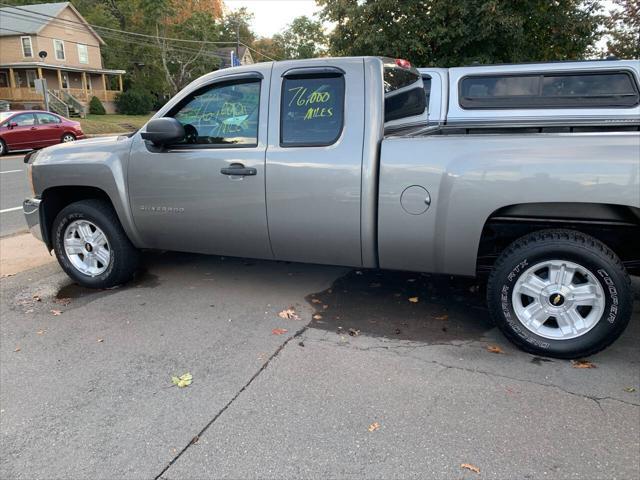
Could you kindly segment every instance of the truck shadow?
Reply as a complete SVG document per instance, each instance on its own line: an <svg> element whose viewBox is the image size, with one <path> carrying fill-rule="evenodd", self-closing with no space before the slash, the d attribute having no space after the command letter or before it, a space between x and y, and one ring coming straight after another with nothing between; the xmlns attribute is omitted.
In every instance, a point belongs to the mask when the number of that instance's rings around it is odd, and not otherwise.
<svg viewBox="0 0 640 480"><path fill-rule="evenodd" d="M484 301L484 287L475 279L464 279L394 271L354 270L336 280L331 288L308 296L307 301L317 310L309 327L334 332L343 335L362 335L375 336L426 343L444 343L467 340L480 339L493 325Z"/></svg>

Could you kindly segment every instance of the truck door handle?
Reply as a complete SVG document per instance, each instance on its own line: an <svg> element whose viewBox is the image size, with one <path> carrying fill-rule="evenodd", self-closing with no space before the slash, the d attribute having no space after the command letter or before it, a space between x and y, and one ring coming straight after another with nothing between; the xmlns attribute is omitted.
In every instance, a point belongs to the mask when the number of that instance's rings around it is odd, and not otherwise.
<svg viewBox="0 0 640 480"><path fill-rule="evenodd" d="M229 167L221 169L221 173L225 175L242 176L253 176L257 174L257 170L254 168L249 167L249 168L244 167L244 165L239 163L232 163Z"/></svg>

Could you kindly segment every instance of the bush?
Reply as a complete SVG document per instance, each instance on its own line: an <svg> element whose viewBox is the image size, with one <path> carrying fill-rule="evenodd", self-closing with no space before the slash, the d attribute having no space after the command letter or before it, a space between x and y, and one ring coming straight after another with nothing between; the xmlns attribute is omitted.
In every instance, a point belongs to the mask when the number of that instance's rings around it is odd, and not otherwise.
<svg viewBox="0 0 640 480"><path fill-rule="evenodd" d="M143 90L137 89L133 89L120 93L116 98L116 107L119 113L130 115L146 115L151 111L154 101L154 97L149 93Z"/></svg>
<svg viewBox="0 0 640 480"><path fill-rule="evenodd" d="M89 104L89 113L92 114L101 115L105 115L106 113L105 109L101 101L95 96L93 96L90 101Z"/></svg>

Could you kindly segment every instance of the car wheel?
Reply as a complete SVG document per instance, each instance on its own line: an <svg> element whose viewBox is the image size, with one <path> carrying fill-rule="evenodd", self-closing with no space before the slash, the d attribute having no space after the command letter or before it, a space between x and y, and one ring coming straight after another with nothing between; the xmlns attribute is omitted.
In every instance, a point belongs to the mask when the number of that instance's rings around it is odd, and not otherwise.
<svg viewBox="0 0 640 480"><path fill-rule="evenodd" d="M129 280L137 270L139 254L128 238L122 227L112 206L103 200L89 199L70 204L59 213L53 223L54 250L58 261L65 272L80 285L91 288L107 288L122 284Z"/></svg>
<svg viewBox="0 0 640 480"><path fill-rule="evenodd" d="M7 148L5 143L1 138L0 141L0 156L5 155L7 152Z"/></svg>
<svg viewBox="0 0 640 480"><path fill-rule="evenodd" d="M61 143L66 143L71 142L76 140L76 136L70 133L65 133L62 137L61 141L63 142Z"/></svg>
<svg viewBox="0 0 640 480"><path fill-rule="evenodd" d="M570 230L547 230L530 234L514 242L498 258L489 279L487 294L488 306L497 325L510 340L524 350L535 354L560 358L577 358L591 355L607 347L621 335L630 320L633 300L630 280L620 260L606 245L591 236Z"/></svg>

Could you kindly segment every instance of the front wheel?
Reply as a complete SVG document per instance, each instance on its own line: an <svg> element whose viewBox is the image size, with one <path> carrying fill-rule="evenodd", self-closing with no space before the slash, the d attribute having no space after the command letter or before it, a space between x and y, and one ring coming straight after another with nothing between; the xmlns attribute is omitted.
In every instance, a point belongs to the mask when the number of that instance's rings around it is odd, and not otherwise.
<svg viewBox="0 0 640 480"><path fill-rule="evenodd" d="M607 246L591 236L570 230L549 230L532 233L516 241L505 250L497 260L489 279L487 294L488 306L497 325L510 340L521 348L531 353L560 358L577 358L591 355L605 348L618 338L630 320L633 300L630 280L619 259Z"/></svg>
<svg viewBox="0 0 640 480"><path fill-rule="evenodd" d="M54 249L58 262L66 273L80 285L91 288L109 288L126 282L132 277L138 267L138 252L127 237L112 206L108 202L98 199L90 199L73 203L65 207L57 216L53 224Z"/></svg>

